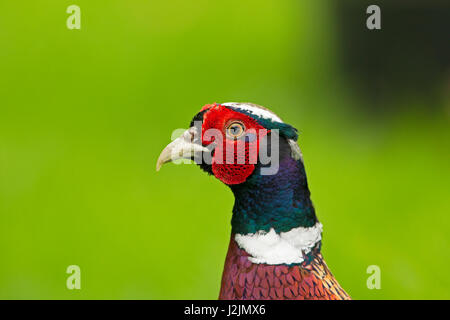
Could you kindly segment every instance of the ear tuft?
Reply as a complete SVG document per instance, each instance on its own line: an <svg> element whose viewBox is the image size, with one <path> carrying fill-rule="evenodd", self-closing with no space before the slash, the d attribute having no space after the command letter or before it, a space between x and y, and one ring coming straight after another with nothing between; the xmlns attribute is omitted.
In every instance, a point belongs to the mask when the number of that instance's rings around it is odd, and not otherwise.
<svg viewBox="0 0 450 320"><path fill-rule="evenodd" d="M285 123L277 122L272 122L271 129L279 129L281 135L287 138L292 140L297 141L298 137L298 134L297 129L290 125Z"/></svg>

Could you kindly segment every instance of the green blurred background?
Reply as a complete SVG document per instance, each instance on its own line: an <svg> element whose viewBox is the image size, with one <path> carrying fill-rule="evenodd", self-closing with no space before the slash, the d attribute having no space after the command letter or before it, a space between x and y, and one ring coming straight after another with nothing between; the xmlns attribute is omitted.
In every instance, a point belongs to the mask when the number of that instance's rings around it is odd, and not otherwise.
<svg viewBox="0 0 450 320"><path fill-rule="evenodd" d="M318 216L324 226L323 253L338 282L356 299L450 299L450 275L449 156L450 79L448 35L449 6L440 1L404 2L379 1L382 11L382 30L370 31L365 27L367 3L359 1L224 1L143 1L107 0L0 2L0 299L216 299L229 238L233 195L223 184L191 165L166 165L157 175L154 162L176 128L186 128L193 115L207 102L250 101L270 108L301 131L299 139ZM81 290L66 289L66 266L74 264L81 267ZM81 7L81 30L66 29L67 7L73 3ZM381 290L369 290L366 286L368 265L381 267Z"/></svg>

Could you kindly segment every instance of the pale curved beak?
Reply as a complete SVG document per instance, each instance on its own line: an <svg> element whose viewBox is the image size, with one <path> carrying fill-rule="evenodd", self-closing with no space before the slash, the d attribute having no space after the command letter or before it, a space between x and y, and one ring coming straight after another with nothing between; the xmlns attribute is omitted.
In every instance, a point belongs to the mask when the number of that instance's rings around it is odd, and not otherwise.
<svg viewBox="0 0 450 320"><path fill-rule="evenodd" d="M157 161L156 166L156 171L159 171L163 164L174 161L180 159L191 159L197 153L206 152L210 151L208 149L200 144L194 142L194 137L196 137L198 133L197 127L192 127L187 130L178 138L174 140L165 147L162 151Z"/></svg>

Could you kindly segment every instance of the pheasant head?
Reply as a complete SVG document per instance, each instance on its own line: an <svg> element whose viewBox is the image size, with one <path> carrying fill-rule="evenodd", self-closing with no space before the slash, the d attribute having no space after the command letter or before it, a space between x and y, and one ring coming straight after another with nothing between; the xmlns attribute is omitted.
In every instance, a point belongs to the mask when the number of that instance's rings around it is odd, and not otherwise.
<svg viewBox="0 0 450 320"><path fill-rule="evenodd" d="M291 299L298 298L345 299L349 298L328 270L320 252L322 233L322 225L318 221L310 196L301 152L297 142L298 134L294 127L284 122L273 112L263 107L250 103L233 103L226 103L205 105L193 118L188 129L178 138L170 143L161 153L156 166L158 171L164 163L184 159L191 159L205 171L220 180L231 189L235 197L231 223L232 233L224 270L220 295L221 299Z"/></svg>

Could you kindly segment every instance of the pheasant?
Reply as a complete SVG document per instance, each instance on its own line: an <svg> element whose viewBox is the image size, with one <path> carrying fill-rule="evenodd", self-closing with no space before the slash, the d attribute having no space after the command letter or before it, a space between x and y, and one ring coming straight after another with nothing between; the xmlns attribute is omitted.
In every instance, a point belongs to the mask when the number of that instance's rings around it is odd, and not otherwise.
<svg viewBox="0 0 450 320"><path fill-rule="evenodd" d="M230 188L235 198L231 221L232 231L222 277L219 299L232 300L242 299L307 300L317 299L346 300L351 298L341 287L328 268L321 254L322 224L318 220L310 197L302 155L297 142L297 129L285 123L273 112L257 104L232 102L228 103L206 105L195 115L190 124L190 128L180 137L171 142L161 153L156 165L157 172L164 163L184 159L191 159L205 171L220 180Z"/></svg>

